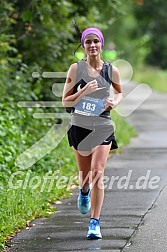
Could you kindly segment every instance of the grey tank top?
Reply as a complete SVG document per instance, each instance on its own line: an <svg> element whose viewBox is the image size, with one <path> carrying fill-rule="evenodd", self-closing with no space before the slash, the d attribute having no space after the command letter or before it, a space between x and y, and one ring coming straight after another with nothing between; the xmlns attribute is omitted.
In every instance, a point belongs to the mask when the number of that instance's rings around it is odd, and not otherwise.
<svg viewBox="0 0 167 252"><path fill-rule="evenodd" d="M112 69L112 65L106 62L103 63L103 66L101 72L95 77L89 75L88 72L86 65L85 60L82 60L77 62L78 66L77 73L76 84L74 88L74 93L75 93L80 89L81 89L89 82L95 79L97 80L98 86L100 88L104 88L96 92L89 94L89 97L100 99L104 100L110 96L110 89L112 82L112 75L111 77ZM87 116L76 114L74 109L71 114L71 121L72 125L76 125L82 127L84 127L96 125L111 125L110 111L104 111L98 116Z"/></svg>

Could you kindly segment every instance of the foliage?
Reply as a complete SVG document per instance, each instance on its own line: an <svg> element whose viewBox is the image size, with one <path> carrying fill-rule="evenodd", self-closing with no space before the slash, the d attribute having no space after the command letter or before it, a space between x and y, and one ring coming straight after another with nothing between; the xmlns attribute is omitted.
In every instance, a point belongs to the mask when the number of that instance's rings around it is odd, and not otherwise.
<svg viewBox="0 0 167 252"><path fill-rule="evenodd" d="M167 37L166 33L167 27L167 22L163 22L166 18L167 1L163 0L154 0L152 1L143 1L143 5L135 5L135 7L133 10L135 17L137 21L137 28L134 33L135 37L139 38L144 36L148 36L149 38L149 50L148 54L146 58L146 62L149 64L160 67L164 69L167 68Z"/></svg>
<svg viewBox="0 0 167 252"><path fill-rule="evenodd" d="M114 42L117 53L119 58L123 58L127 60L134 66L138 67L145 63L165 69L167 68L167 37L166 33L167 27L167 23L164 21L166 17L166 13L167 3L165 0L152 0L154 1L139 0L133 1L129 0L125 2L121 1L122 14L117 16L111 27L107 29L107 33L109 38L110 38L110 42Z"/></svg>
<svg viewBox="0 0 167 252"><path fill-rule="evenodd" d="M0 203L1 207L0 212L0 247L3 246L5 238L15 230L26 226L26 221L42 216L49 216L55 209L52 204L56 202L57 199L69 196L70 190L66 185L64 188L57 188L54 184L48 193L48 183L41 192L42 183L38 187L33 189L30 186L30 182L35 177L42 182L48 171L49 172L53 172L58 171L60 176L67 176L67 178L76 173L76 167L72 153L67 151L68 150L67 139L62 142L57 148L40 160L34 165L27 170L20 170L20 168L15 165L15 161L18 155L37 141L47 133L50 128L55 122L55 120L46 120L42 121L32 118L32 112L43 112L42 109L30 109L18 108L17 103L1 102L0 129L0 155ZM12 188L10 182L13 175L18 172L22 172L13 178L12 185L18 186L19 181L23 181L22 187ZM75 185L75 179L71 182ZM27 178L27 174L29 174L28 181ZM28 182L26 187L25 185L26 181Z"/></svg>

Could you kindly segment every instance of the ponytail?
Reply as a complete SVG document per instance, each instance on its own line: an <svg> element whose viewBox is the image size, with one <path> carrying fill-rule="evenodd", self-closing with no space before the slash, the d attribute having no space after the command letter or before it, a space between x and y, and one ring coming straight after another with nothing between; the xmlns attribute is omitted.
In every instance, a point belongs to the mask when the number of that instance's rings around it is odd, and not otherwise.
<svg viewBox="0 0 167 252"><path fill-rule="evenodd" d="M75 51L73 53L75 57L75 54L82 44L81 43L82 32L81 31L74 18L73 20L72 20L73 24L73 25L76 31L77 37L80 43L78 47L77 46L77 50L76 48Z"/></svg>

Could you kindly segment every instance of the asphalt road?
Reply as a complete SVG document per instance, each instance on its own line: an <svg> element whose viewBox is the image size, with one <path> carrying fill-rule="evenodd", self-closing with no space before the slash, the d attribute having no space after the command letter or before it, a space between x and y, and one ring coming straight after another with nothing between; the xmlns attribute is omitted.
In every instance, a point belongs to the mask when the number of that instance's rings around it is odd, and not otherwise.
<svg viewBox="0 0 167 252"><path fill-rule="evenodd" d="M133 111L127 118L130 123L134 125L138 133L138 137L134 138L129 145L123 148L120 154L113 154L108 160L105 172L107 183L106 182L105 197L101 217L101 231L103 236L103 240L88 241L86 237L90 215L81 215L78 210L76 204L78 193L78 189L74 190L70 199L63 200L62 204L57 205L58 209L55 215L49 218L44 218L36 220L32 222L32 227L23 230L12 239L9 249L10 252L34 252L79 251L83 252L88 251L117 252L124 251L128 252L148 251L148 249L141 249L140 244L149 241L148 237L143 236L138 239L138 233L142 235L142 227L145 227L145 218L147 225L143 232L147 233L151 235L153 228L156 230L157 224L153 218L149 218L157 205L158 198L167 183L167 113L167 95L160 94L153 92L146 101ZM127 94L134 89L134 85L130 84L125 87ZM124 105L125 111L132 104L131 98ZM138 99L138 93L134 93L133 100ZM165 251L160 248L154 252ZM148 232L149 226L152 229ZM152 247L151 251L154 251Z"/></svg>

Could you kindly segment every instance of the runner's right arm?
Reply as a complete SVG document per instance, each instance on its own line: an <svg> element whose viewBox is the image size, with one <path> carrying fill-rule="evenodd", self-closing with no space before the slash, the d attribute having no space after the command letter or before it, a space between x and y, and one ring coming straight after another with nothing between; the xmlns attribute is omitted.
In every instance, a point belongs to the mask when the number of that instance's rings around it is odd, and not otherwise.
<svg viewBox="0 0 167 252"><path fill-rule="evenodd" d="M98 85L96 80L89 82L81 89L78 92L74 93L73 94L74 87L76 83L77 70L78 66L77 63L75 63L71 65L68 71L66 81L64 87L62 99L62 103L64 107L74 107L74 105L78 103L81 98L86 95L95 92L97 89L98 91Z"/></svg>

